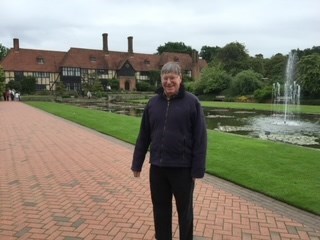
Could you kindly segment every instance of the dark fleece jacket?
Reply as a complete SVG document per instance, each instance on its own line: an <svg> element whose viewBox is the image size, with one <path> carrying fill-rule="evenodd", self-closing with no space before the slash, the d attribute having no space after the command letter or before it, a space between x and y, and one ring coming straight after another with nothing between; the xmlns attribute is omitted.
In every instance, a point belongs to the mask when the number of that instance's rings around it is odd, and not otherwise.
<svg viewBox="0 0 320 240"><path fill-rule="evenodd" d="M197 98L192 94L187 92L182 85L178 94L168 100L161 88L157 95L150 99L145 108L142 118L139 135L135 147L131 169L134 171L141 171L145 156L150 145L150 163L157 166L164 167L186 167L191 168L191 174L193 178L203 178L205 171L207 143L207 135L205 119L203 110Z"/></svg>

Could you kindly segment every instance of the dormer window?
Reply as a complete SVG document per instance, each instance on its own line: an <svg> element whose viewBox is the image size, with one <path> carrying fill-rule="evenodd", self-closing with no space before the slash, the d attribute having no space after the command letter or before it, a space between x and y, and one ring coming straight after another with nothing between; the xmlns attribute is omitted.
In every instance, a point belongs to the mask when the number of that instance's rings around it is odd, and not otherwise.
<svg viewBox="0 0 320 240"><path fill-rule="evenodd" d="M44 58L40 57L39 58L38 56L36 60L38 64L44 64Z"/></svg>
<svg viewBox="0 0 320 240"><path fill-rule="evenodd" d="M147 59L145 59L144 62L145 65L150 65L150 61Z"/></svg>
<svg viewBox="0 0 320 240"><path fill-rule="evenodd" d="M92 56L90 58L90 62L96 62L96 57Z"/></svg>

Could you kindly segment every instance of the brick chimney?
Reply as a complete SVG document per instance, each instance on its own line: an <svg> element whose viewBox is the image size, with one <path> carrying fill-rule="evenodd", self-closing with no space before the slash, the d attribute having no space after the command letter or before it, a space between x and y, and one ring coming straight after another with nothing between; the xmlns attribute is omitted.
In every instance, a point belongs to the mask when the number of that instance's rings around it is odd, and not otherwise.
<svg viewBox="0 0 320 240"><path fill-rule="evenodd" d="M103 51L107 53L109 52L108 49L108 33L104 33L102 34L103 40Z"/></svg>
<svg viewBox="0 0 320 240"><path fill-rule="evenodd" d="M128 52L129 54L133 54L133 38L134 37L130 36L128 38Z"/></svg>
<svg viewBox="0 0 320 240"><path fill-rule="evenodd" d="M198 53L196 50L192 50L192 63L198 63L198 58L199 60Z"/></svg>
<svg viewBox="0 0 320 240"><path fill-rule="evenodd" d="M193 50L192 53L192 70L191 77L195 80L199 80L200 78L200 74L199 59L198 52L195 50Z"/></svg>
<svg viewBox="0 0 320 240"><path fill-rule="evenodd" d="M13 41L13 46L15 51L19 51L19 39L18 38L14 38Z"/></svg>

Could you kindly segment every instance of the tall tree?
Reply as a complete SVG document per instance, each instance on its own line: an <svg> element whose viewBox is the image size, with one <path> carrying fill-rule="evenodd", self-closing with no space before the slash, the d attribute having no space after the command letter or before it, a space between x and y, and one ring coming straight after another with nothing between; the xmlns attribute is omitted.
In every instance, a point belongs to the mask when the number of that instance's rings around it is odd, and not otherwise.
<svg viewBox="0 0 320 240"><path fill-rule="evenodd" d="M203 58L202 59L206 60L208 63L212 61L217 55L219 51L221 48L217 46L216 47L204 46L201 49L199 56Z"/></svg>
<svg viewBox="0 0 320 240"><path fill-rule="evenodd" d="M313 54L302 57L298 64L298 81L301 86L301 88L304 93L313 97L320 97L320 54L316 53L313 53Z"/></svg>
<svg viewBox="0 0 320 240"><path fill-rule="evenodd" d="M160 71L150 71L149 74L149 82L151 86L155 86L156 87L161 85L161 82Z"/></svg>
<svg viewBox="0 0 320 240"><path fill-rule="evenodd" d="M320 54L320 46L313 46L311 49L309 48L303 50L299 50L298 48L297 53L299 59L300 59L304 56L314 54L312 53L316 53Z"/></svg>
<svg viewBox="0 0 320 240"><path fill-rule="evenodd" d="M254 70L254 71L263 75L264 77L265 73L265 59L264 59L262 54L260 54L253 57L249 57L248 62L250 69Z"/></svg>
<svg viewBox="0 0 320 240"><path fill-rule="evenodd" d="M1 62L8 53L9 49L4 46L0 43L0 60Z"/></svg>
<svg viewBox="0 0 320 240"><path fill-rule="evenodd" d="M246 46L237 42L233 42L226 45L222 48L219 51L216 59L222 63L223 65L224 70L233 75L235 75L240 72L249 68L248 62L249 56L245 47Z"/></svg>
<svg viewBox="0 0 320 240"><path fill-rule="evenodd" d="M224 70L219 66L211 66L203 70L200 81L198 81L194 82L194 86L193 88L195 93L198 94L218 94L222 91L228 88L232 79L232 77Z"/></svg>
<svg viewBox="0 0 320 240"><path fill-rule="evenodd" d="M284 76L287 62L288 56L283 55L280 53L278 53L265 61L265 74L264 76L268 78L270 81L271 82L277 82L284 83Z"/></svg>
<svg viewBox="0 0 320 240"><path fill-rule="evenodd" d="M187 53L191 55L192 53L192 48L190 46L186 46L183 42L168 42L167 44L166 42L164 46L161 45L157 48L158 54L162 54L164 52L170 52L183 53Z"/></svg>

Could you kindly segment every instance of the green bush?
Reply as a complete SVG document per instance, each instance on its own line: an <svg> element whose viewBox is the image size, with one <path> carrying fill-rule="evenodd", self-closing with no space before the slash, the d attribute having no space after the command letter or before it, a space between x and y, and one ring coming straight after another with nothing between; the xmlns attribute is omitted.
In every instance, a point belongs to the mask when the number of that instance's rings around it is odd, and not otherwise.
<svg viewBox="0 0 320 240"><path fill-rule="evenodd" d="M150 91L154 90L154 87L152 86L147 82L141 81L142 82L138 82L136 86L138 92L139 91Z"/></svg>
<svg viewBox="0 0 320 240"><path fill-rule="evenodd" d="M256 90L254 93L254 98L257 102L262 103L270 101L272 98L272 86L267 86L261 89Z"/></svg>
<svg viewBox="0 0 320 240"><path fill-rule="evenodd" d="M183 84L186 90L190 92L194 93L194 90L195 82L184 82Z"/></svg>
<svg viewBox="0 0 320 240"><path fill-rule="evenodd" d="M254 91L263 87L263 82L261 81L262 77L262 75L251 70L246 70L237 74L234 78L232 82L231 87L233 94L234 95L245 95L252 94Z"/></svg>
<svg viewBox="0 0 320 240"><path fill-rule="evenodd" d="M109 81L110 86L112 91L118 91L120 86L119 85L119 81L117 79L113 79Z"/></svg>

